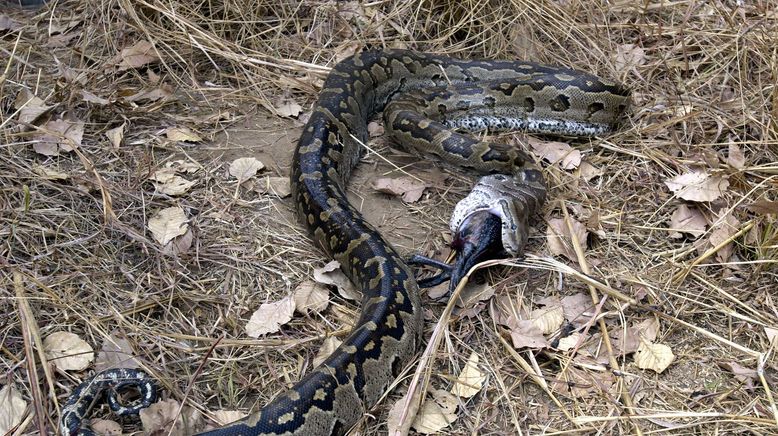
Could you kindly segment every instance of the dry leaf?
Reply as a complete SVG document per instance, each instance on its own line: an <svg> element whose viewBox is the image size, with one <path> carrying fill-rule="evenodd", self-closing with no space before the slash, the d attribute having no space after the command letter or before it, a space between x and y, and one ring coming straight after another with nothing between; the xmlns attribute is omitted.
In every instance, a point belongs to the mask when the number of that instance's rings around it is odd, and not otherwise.
<svg viewBox="0 0 778 436"><path fill-rule="evenodd" d="M738 232L741 223L732 215L728 215L722 220L717 218L718 223L712 226L707 246L710 248L719 246L729 240L732 236ZM719 262L726 263L730 258L734 251L734 246L731 240L730 242L720 248L716 253L716 258ZM708 248L702 247L700 249L706 249Z"/></svg>
<svg viewBox="0 0 778 436"><path fill-rule="evenodd" d="M136 103L146 102L150 103L173 96L173 89L170 85L162 84L158 88L150 89L144 89L139 91L133 90L129 92L119 92L125 101Z"/></svg>
<svg viewBox="0 0 778 436"><path fill-rule="evenodd" d="M128 340L124 338L115 337L114 335L110 335L104 339L100 351L95 362L95 367L96 371L100 371L113 368L139 368L140 364L136 358Z"/></svg>
<svg viewBox="0 0 778 436"><path fill-rule="evenodd" d="M657 336L659 324L657 318L648 318L640 323L624 328L613 329L610 333L611 341L619 356L630 354L638 351L641 345L644 341L653 342Z"/></svg>
<svg viewBox="0 0 778 436"><path fill-rule="evenodd" d="M93 103L100 105L106 105L111 104L109 100L98 96L90 92L85 90L81 90L82 99L86 102Z"/></svg>
<svg viewBox="0 0 778 436"><path fill-rule="evenodd" d="M258 183L254 190L261 194L266 194L270 193L282 198L288 197L291 193L290 179L287 177L274 177L268 176Z"/></svg>
<svg viewBox="0 0 778 436"><path fill-rule="evenodd" d="M188 180L175 174L176 170L170 167L166 167L155 171L149 178L157 182L154 184L156 191L166 195L174 196L181 195L189 191L197 182Z"/></svg>
<svg viewBox="0 0 778 436"><path fill-rule="evenodd" d="M559 163L562 169L571 170L576 168L581 164L582 158L580 151L573 149L568 143L549 141L543 141L530 137L527 142L537 154L544 159L553 164Z"/></svg>
<svg viewBox="0 0 778 436"><path fill-rule="evenodd" d="M382 124L375 121L368 122L367 128L369 137L373 138L382 136L385 132L385 128Z"/></svg>
<svg viewBox="0 0 778 436"><path fill-rule="evenodd" d="M194 234L190 227L184 235L175 238L169 242L163 247L162 252L163 254L171 256L176 256L182 254L187 253L191 247L194 240Z"/></svg>
<svg viewBox="0 0 778 436"><path fill-rule="evenodd" d="M555 255L562 255L573 261L577 261L577 257L572 243L571 234L564 219L553 218L548 220L546 235L549 251ZM585 225L571 218L572 228L580 245L585 253L587 245L588 232Z"/></svg>
<svg viewBox="0 0 778 436"><path fill-rule="evenodd" d="M530 319L537 328L545 335L551 334L560 328L564 320L563 308L560 305L555 307L546 307L533 310L530 314Z"/></svg>
<svg viewBox="0 0 778 436"><path fill-rule="evenodd" d="M736 379L745 384L748 389L753 389L754 383L758 376L756 369L747 368L734 361L723 363L723 366L731 371L734 375Z"/></svg>
<svg viewBox="0 0 778 436"><path fill-rule="evenodd" d="M35 173L43 177L48 180L66 180L70 177L67 173L61 172L57 170L38 165L35 165L34 168Z"/></svg>
<svg viewBox="0 0 778 436"><path fill-rule="evenodd" d="M80 338L76 334L68 332L55 332L44 338L43 345L44 352L48 360L61 370L68 370L81 371L89 367L94 358L94 351L88 343Z"/></svg>
<svg viewBox="0 0 778 436"><path fill-rule="evenodd" d="M11 430L20 425L24 417L27 406L26 402L12 384L7 384L0 389L0 435L12 434Z"/></svg>
<svg viewBox="0 0 778 436"><path fill-rule="evenodd" d="M193 429L200 424L202 417L198 411L187 407L181 408L180 403L172 399L157 402L146 408L142 409L139 414L144 430L144 434L150 436L185 436L194 433Z"/></svg>
<svg viewBox="0 0 778 436"><path fill-rule="evenodd" d="M211 413L210 415L213 419L218 425L223 426L246 417L248 415L244 412L240 411L228 410L218 410Z"/></svg>
<svg viewBox="0 0 778 436"><path fill-rule="evenodd" d="M246 326L247 335L254 338L270 333L278 332L281 326L289 322L295 309L295 301L289 296L279 301L272 303L263 303L252 315Z"/></svg>
<svg viewBox="0 0 778 436"><path fill-rule="evenodd" d="M615 376L609 371L604 372L586 371L570 366L564 373L564 378L557 379L551 383L552 390L566 395L570 394L578 398L586 398L594 394L601 395L603 391L608 392L613 389L615 382Z"/></svg>
<svg viewBox="0 0 778 436"><path fill-rule="evenodd" d="M39 117L54 107L45 105L44 101L26 89L22 89L17 96L14 103L14 108L19 110L18 121L22 124L31 124Z"/></svg>
<svg viewBox="0 0 778 436"><path fill-rule="evenodd" d="M682 236L680 232L689 234L695 237L701 236L705 231L707 225L707 221L702 213L695 207L690 207L682 203L672 214L670 223L670 227L673 231L668 235L672 238L681 238Z"/></svg>
<svg viewBox="0 0 778 436"><path fill-rule="evenodd" d="M778 341L778 329L768 327L764 327L765 333L769 342L772 343L776 341Z"/></svg>
<svg viewBox="0 0 778 436"><path fill-rule="evenodd" d="M176 172L192 174L197 172L201 170L202 168L200 164L196 162L188 160L176 160L174 161L170 161L165 164L167 168L173 168Z"/></svg>
<svg viewBox="0 0 778 436"><path fill-rule="evenodd" d="M62 119L49 121L41 127L48 132L39 136L38 142L33 144L34 151L47 156L58 156L60 151L68 152L81 145L84 132L84 122L72 122Z"/></svg>
<svg viewBox="0 0 778 436"><path fill-rule="evenodd" d="M633 44L623 44L618 46L614 58L614 66L617 71L622 72L636 66L644 65L645 61L645 53L643 49Z"/></svg>
<svg viewBox="0 0 778 436"><path fill-rule="evenodd" d="M690 114L694 111L694 106L690 103L685 104L680 104L673 107L672 110L674 117L681 118L685 117Z"/></svg>
<svg viewBox="0 0 778 436"><path fill-rule="evenodd" d="M615 329L609 331L614 350L617 352L618 356L622 356L636 352L639 348L641 344L640 335L634 327L626 327L622 326L622 327Z"/></svg>
<svg viewBox="0 0 778 436"><path fill-rule="evenodd" d="M337 338L333 336L328 336L324 341L322 345L313 360L314 367L318 367L320 365L341 345L342 341Z"/></svg>
<svg viewBox="0 0 778 436"><path fill-rule="evenodd" d="M450 283L446 281L441 283L440 283L427 289L427 295L430 299L435 300L439 300L444 297L448 296L450 289ZM469 282L466 286L470 286Z"/></svg>
<svg viewBox="0 0 778 436"><path fill-rule="evenodd" d="M464 289L462 291L456 304L460 307L471 307L480 302L489 300L494 295L495 289L487 283L483 283L479 284L474 282L468 282ZM447 293L448 289L449 283L444 282L446 291Z"/></svg>
<svg viewBox="0 0 778 436"><path fill-rule="evenodd" d="M479 357L475 352L472 352L467 361L464 367L459 375L455 384L452 388L451 393L460 397L470 398L477 394L482 389L486 376L482 373L478 367Z"/></svg>
<svg viewBox="0 0 778 436"><path fill-rule="evenodd" d="M275 108L276 114L281 117L288 118L297 118L302 111L302 106L301 106L295 102L292 101L281 104Z"/></svg>
<svg viewBox="0 0 778 436"><path fill-rule="evenodd" d="M158 84L160 82L161 78L158 74L151 69L148 69L147 72L148 82L154 85Z"/></svg>
<svg viewBox="0 0 778 436"><path fill-rule="evenodd" d="M46 44L47 47L55 48L66 47L71 44L73 39L77 38L81 33L77 31L63 34L51 34Z"/></svg>
<svg viewBox="0 0 778 436"><path fill-rule="evenodd" d="M17 22L7 15L3 14L0 14L0 31L15 31L22 28L21 23ZM5 432L0 431L1 434Z"/></svg>
<svg viewBox="0 0 778 436"><path fill-rule="evenodd" d="M730 183L724 178L716 176L711 176L702 171L692 171L665 181L667 187L680 198L690 201L701 202L707 202L716 200L725 192Z"/></svg>
<svg viewBox="0 0 778 436"><path fill-rule="evenodd" d="M118 70L122 71L133 68L138 68L151 63L158 61L159 57L153 45L149 41L143 40L130 47L121 50L119 56Z"/></svg>
<svg viewBox="0 0 778 436"><path fill-rule="evenodd" d="M186 233L188 229L188 220L183 209L179 207L170 207L158 211L153 217L149 219L147 226L152 233L152 235L157 242L164 246L173 239Z"/></svg>
<svg viewBox="0 0 778 436"><path fill-rule="evenodd" d="M361 299L361 294L355 287L351 281L345 275L340 268L340 263L334 260L327 263L324 267L314 269L313 275L316 282L327 285L335 285L339 294L345 299L357 301Z"/></svg>
<svg viewBox="0 0 778 436"><path fill-rule="evenodd" d="M301 283L295 290L293 294L296 309L299 313L306 314L310 312L318 313L323 311L329 306L329 294L326 288L320 284L309 280Z"/></svg>
<svg viewBox="0 0 778 436"><path fill-rule="evenodd" d="M388 434L394 436L404 436L408 435L411 426L419 409L419 400L422 393L421 389L414 390L414 399L410 401L405 421L400 422L402 415L408 401L408 392L400 399L393 404L387 416L387 422Z"/></svg>
<svg viewBox="0 0 778 436"><path fill-rule="evenodd" d="M126 125L126 121L119 126L109 130L105 133L109 141L114 148L117 149L121 146L124 136L124 130Z"/></svg>
<svg viewBox="0 0 778 436"><path fill-rule="evenodd" d="M165 195L176 196L186 193L198 182L194 181L190 181L180 176L176 175L166 180L164 183L156 183L154 184L157 191Z"/></svg>
<svg viewBox="0 0 778 436"><path fill-rule="evenodd" d="M404 176L397 178L379 178L374 180L372 184L374 189L381 192L397 196L402 196L403 201L410 203L416 202L420 199L427 184L419 181L409 176Z"/></svg>
<svg viewBox="0 0 778 436"><path fill-rule="evenodd" d="M603 170L600 169L589 163L590 162L583 161L580 165L576 171L576 176L588 181L592 179L603 175Z"/></svg>
<svg viewBox="0 0 778 436"><path fill-rule="evenodd" d="M165 135L168 139L172 141L183 142L192 142L190 143L202 142L202 138L190 129L186 127L172 127L165 130Z"/></svg>
<svg viewBox="0 0 778 436"><path fill-rule="evenodd" d="M91 419L90 426L92 430L96 435L105 436L118 436L122 435L122 426L118 422L111 420L101 419Z"/></svg>
<svg viewBox="0 0 778 436"><path fill-rule="evenodd" d="M580 339L583 335L577 332L575 332L559 340L555 348L562 351L568 351L573 349L578 343Z"/></svg>
<svg viewBox="0 0 778 436"><path fill-rule="evenodd" d="M671 350L667 345L661 344L657 344L647 341L642 341L635 355L635 362L640 369L650 369L658 373L662 372L671 364L675 357Z"/></svg>
<svg viewBox="0 0 778 436"><path fill-rule="evenodd" d="M336 48L335 55L335 61L339 62L349 57L354 55L360 47L360 43L356 41L347 41ZM349 14L353 15L353 11L349 12L345 11L340 11L340 13ZM347 4L350 2L342 2Z"/></svg>
<svg viewBox="0 0 778 436"><path fill-rule="evenodd" d="M415 430L422 434L430 434L437 433L455 421L457 417L456 412L458 401L456 397L444 390L436 389L430 392L420 409L412 425Z"/></svg>
<svg viewBox="0 0 778 436"><path fill-rule="evenodd" d="M588 323L595 312L595 308L589 295L581 293L579 293L572 295L563 297L560 302L562 307L565 319L575 327L580 327Z"/></svg>
<svg viewBox="0 0 778 436"><path fill-rule="evenodd" d="M509 321L511 329L511 337L514 348L519 349L527 348L534 349L547 348L549 344L542 331L533 320L516 320Z"/></svg>
<svg viewBox="0 0 778 436"><path fill-rule="evenodd" d="M756 214L761 215L778 215L778 201L758 200L748 205L747 209Z"/></svg>
<svg viewBox="0 0 778 436"><path fill-rule="evenodd" d="M258 171L264 168L264 164L256 158L251 157L237 158L230 164L229 171L230 175L238 179L238 183L240 184L256 175Z"/></svg>
<svg viewBox="0 0 778 436"><path fill-rule="evenodd" d="M740 147L735 142L730 142L728 148L727 163L731 166L737 169L743 169L745 166L745 157L744 153Z"/></svg>

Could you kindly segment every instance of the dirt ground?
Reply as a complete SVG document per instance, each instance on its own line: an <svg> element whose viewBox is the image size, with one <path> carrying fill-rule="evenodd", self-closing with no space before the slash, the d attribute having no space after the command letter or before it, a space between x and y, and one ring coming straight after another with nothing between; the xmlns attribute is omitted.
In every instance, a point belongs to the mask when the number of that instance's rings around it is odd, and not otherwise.
<svg viewBox="0 0 778 436"><path fill-rule="evenodd" d="M632 106L618 133L591 139L530 137L518 132L495 137L530 150L549 183L549 200L533 221L526 259L495 265L476 275L467 300L449 312L438 288L423 292L426 344L397 385L353 430L351 434L387 434L416 371L428 371L427 399L412 424L412 434L778 434L778 269L778 5L771 1L654 2L510 1L475 2L235 1L184 2L108 0L64 0L31 10L0 3L0 305L5 316L0 322L0 434L53 434L67 395L94 372L110 368L143 368L160 382L162 400L139 417L119 418L101 404L91 412L100 433L190 434L228 422L258 409L313 369L318 359L349 332L361 309L345 284L321 270L330 260L315 247L296 217L287 186L293 150L330 66L365 47L405 48L460 57L521 58L582 69L623 83L632 90ZM421 253L444 260L449 252L448 220L454 206L471 188L474 176L410 155L384 137L377 119L365 154L347 188L350 200L402 254ZM380 183L395 183L393 194L376 190Z"/></svg>

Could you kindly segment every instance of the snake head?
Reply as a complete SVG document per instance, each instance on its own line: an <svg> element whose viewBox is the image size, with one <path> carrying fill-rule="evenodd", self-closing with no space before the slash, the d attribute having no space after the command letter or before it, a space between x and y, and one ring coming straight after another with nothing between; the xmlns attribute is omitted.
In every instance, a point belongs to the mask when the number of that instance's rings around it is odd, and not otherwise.
<svg viewBox="0 0 778 436"><path fill-rule="evenodd" d="M469 195L458 203L451 218L450 227L454 235L452 246L456 253L453 265L418 255L412 256L408 262L412 264L430 266L440 271L438 275L417 281L421 288L433 286L450 279L450 290L455 289L459 282L475 264L481 261L508 256L521 257L528 238L528 218L537 211L545 200L545 188L540 171L532 168L525 168L513 175L495 174L482 177Z"/></svg>
<svg viewBox="0 0 778 436"><path fill-rule="evenodd" d="M460 226L452 242L452 247L456 252L450 275L450 290L455 289L459 282L475 264L485 260L504 257L506 253L502 241L502 221L500 217L486 210L472 213Z"/></svg>

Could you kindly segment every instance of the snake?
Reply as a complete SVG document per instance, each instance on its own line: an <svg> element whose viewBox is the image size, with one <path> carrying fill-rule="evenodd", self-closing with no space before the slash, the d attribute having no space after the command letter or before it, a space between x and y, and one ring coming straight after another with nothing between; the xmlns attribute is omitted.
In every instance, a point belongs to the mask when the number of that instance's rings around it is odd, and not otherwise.
<svg viewBox="0 0 778 436"><path fill-rule="evenodd" d="M419 287L448 278L453 286L477 260L500 255L520 255L527 240L527 219L542 206L546 190L541 172L533 166L532 158L518 147L482 140L460 131L516 130L558 135L589 136L606 134L615 128L629 103L629 91L618 83L572 69L514 60L473 60L405 50L365 50L339 62L331 69L295 149L290 176L293 202L299 218L320 250L339 262L342 270L362 293L361 311L355 326L339 347L322 363L259 410L242 419L203 434L213 436L244 435L344 435L380 400L396 377L410 364L422 341L423 325ZM453 266L419 256L404 259L346 198L347 182L364 152L368 136L367 122L383 110L387 133L398 142L424 156L484 174L470 195L458 204L450 222L458 257ZM90 434L86 423L87 403L94 403L112 378L98 374L74 390L68 401L68 421L61 420L60 430L65 435ZM410 264L426 264L444 271L432 280L417 280ZM148 380L139 369L123 371L125 385L138 378L145 405Z"/></svg>

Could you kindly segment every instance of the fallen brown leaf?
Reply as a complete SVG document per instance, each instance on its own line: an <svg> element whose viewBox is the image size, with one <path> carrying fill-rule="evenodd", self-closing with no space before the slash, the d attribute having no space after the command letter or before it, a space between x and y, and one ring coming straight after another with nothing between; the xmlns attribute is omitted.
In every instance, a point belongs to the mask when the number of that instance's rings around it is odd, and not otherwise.
<svg viewBox="0 0 778 436"><path fill-rule="evenodd" d="M152 233L152 235L157 242L164 246L173 239L186 233L188 229L188 219L183 209L179 207L170 207L158 211L153 217L149 219L147 226Z"/></svg>
<svg viewBox="0 0 778 436"><path fill-rule="evenodd" d="M477 353L472 352L467 361L464 367L457 378L456 382L452 388L451 393L460 397L466 398L470 398L477 394L482 388L486 377L478 367L479 357Z"/></svg>
<svg viewBox="0 0 778 436"><path fill-rule="evenodd" d="M538 155L547 161L553 164L559 164L563 170L572 170L578 168L582 160L582 156L579 150L574 149L568 143L549 141L542 141L538 139L530 137L527 142Z"/></svg>
<svg viewBox="0 0 778 436"><path fill-rule="evenodd" d="M642 369L650 369L658 373L662 373L671 364L675 357L671 350L667 345L654 343L643 340L638 348L637 352L635 355L635 362L638 367Z"/></svg>
<svg viewBox="0 0 778 436"><path fill-rule="evenodd" d="M340 263L334 260L332 260L323 267L314 269L313 275L316 282L327 285L333 285L337 287L338 292L343 298L354 301L358 301L361 297L361 294L340 268Z"/></svg>
<svg viewBox="0 0 778 436"><path fill-rule="evenodd" d="M124 130L126 126L126 121L119 126L112 129L107 130L105 134L112 146L117 150L122 144L124 136Z"/></svg>
<svg viewBox="0 0 778 436"><path fill-rule="evenodd" d="M312 281L308 280L301 283L297 287L293 293L296 311L303 314L307 314L311 312L317 313L321 312L327 308L329 304L329 293L323 285Z"/></svg>
<svg viewBox="0 0 778 436"><path fill-rule="evenodd" d="M373 188L377 191L397 196L402 196L403 201L410 203L418 201L421 197L425 188L427 187L426 183L417 180L408 176L404 176L396 178L378 178L373 181Z"/></svg>
<svg viewBox="0 0 778 436"><path fill-rule="evenodd" d="M43 350L48 360L61 370L70 370L81 371L87 368L91 364L94 359L94 351L90 345L76 334L69 332L60 331L52 333L43 340Z"/></svg>
<svg viewBox="0 0 778 436"><path fill-rule="evenodd" d="M672 238L681 238L683 233L689 234L695 237L701 236L705 231L707 225L707 221L702 213L695 207L690 207L685 204L681 204L672 214L670 222L670 227L673 231L668 235Z"/></svg>
<svg viewBox="0 0 778 436"><path fill-rule="evenodd" d="M38 141L33 144L34 151L47 156L58 156L60 151L69 152L81 145L84 132L84 123L80 121L73 122L62 119L57 119L48 122L41 127L47 132L38 137Z"/></svg>
<svg viewBox="0 0 778 436"><path fill-rule="evenodd" d="M255 190L261 194L273 194L280 198L288 197L291 193L290 179L287 177L275 177L267 176L257 183Z"/></svg>
<svg viewBox="0 0 778 436"><path fill-rule="evenodd" d="M332 336L328 336L324 341L322 345L313 360L314 367L318 366L326 360L343 342L336 337Z"/></svg>
<svg viewBox="0 0 778 436"><path fill-rule="evenodd" d="M665 181L665 185L680 198L690 201L701 202L708 202L716 200L727 190L729 183L726 179L718 176L712 176L702 171L697 170L686 173Z"/></svg>
<svg viewBox="0 0 778 436"><path fill-rule="evenodd" d="M756 214L761 215L778 215L778 201L761 200L757 200L748 205L747 209Z"/></svg>
<svg viewBox="0 0 778 436"><path fill-rule="evenodd" d="M158 61L159 57L153 45L149 41L143 40L127 48L122 49L118 56L118 70L121 71L129 69L138 68Z"/></svg>
<svg viewBox="0 0 778 436"><path fill-rule="evenodd" d="M140 367L138 360L134 357L134 353L127 338L121 338L111 334L103 340L102 346L95 361L95 369L98 371L114 368L136 368Z"/></svg>
<svg viewBox="0 0 778 436"><path fill-rule="evenodd" d="M13 434L12 430L21 424L23 418L24 418L27 407L27 403L12 383L3 386L0 390L0 434Z"/></svg>
<svg viewBox="0 0 778 436"><path fill-rule="evenodd" d="M549 251L555 255L562 255L573 261L577 261L577 257L572 242L571 234L564 219L553 218L547 221L548 224L546 234ZM588 232L585 225L571 218L572 222L572 228L583 250L586 251Z"/></svg>
<svg viewBox="0 0 778 436"><path fill-rule="evenodd" d="M263 163L254 157L245 157L236 159L230 164L229 171L230 174L237 179L239 184L255 176L257 172L265 167Z"/></svg>
<svg viewBox="0 0 778 436"><path fill-rule="evenodd" d="M165 130L165 135L169 140L179 142L187 142L194 143L203 141L201 137L190 129L186 127L172 127Z"/></svg>
<svg viewBox="0 0 778 436"><path fill-rule="evenodd" d="M644 64L646 59L645 52L641 47L633 44L622 44L617 46L614 58L614 67L616 71L623 72L630 69Z"/></svg>
<svg viewBox="0 0 778 436"><path fill-rule="evenodd" d="M273 333L279 331L281 326L289 322L295 309L295 304L294 300L290 295L281 300L271 303L263 303L252 315L245 328L248 336L255 338L269 333Z"/></svg>
<svg viewBox="0 0 778 436"><path fill-rule="evenodd" d="M427 397L421 407L412 425L415 430L422 434L436 434L456 420L457 416L456 411L458 405L458 401L456 397L445 390L437 389L433 389Z"/></svg>
<svg viewBox="0 0 778 436"><path fill-rule="evenodd" d="M730 142L728 148L727 163L734 168L739 169L744 169L746 160L744 153L739 145L733 142Z"/></svg>
<svg viewBox="0 0 778 436"><path fill-rule="evenodd" d="M579 293L563 297L561 300L561 304L565 319L575 327L580 327L588 323L595 312L595 308L589 295L582 293Z"/></svg>
<svg viewBox="0 0 778 436"><path fill-rule="evenodd" d="M22 124L31 124L39 117L54 107L45 105L44 101L25 88L23 88L16 97L14 104L15 109L19 110L18 121Z"/></svg>

